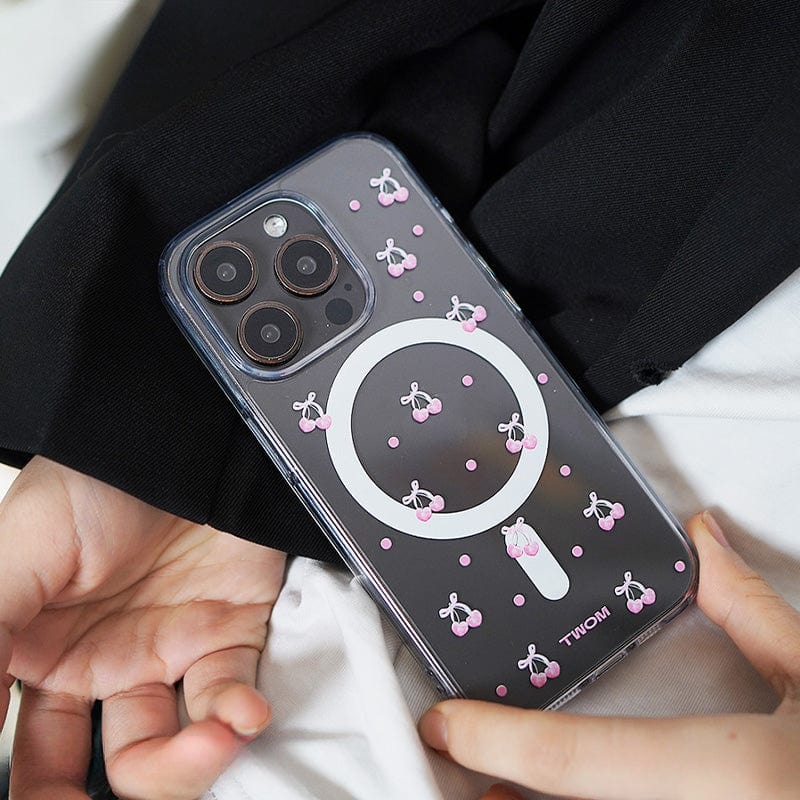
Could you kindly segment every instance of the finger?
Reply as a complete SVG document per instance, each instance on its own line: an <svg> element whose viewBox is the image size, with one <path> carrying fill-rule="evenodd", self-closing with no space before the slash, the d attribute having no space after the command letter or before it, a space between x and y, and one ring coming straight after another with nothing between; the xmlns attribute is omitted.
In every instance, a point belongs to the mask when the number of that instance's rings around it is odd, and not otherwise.
<svg viewBox="0 0 800 800"><path fill-rule="evenodd" d="M125 693L112 696L103 702L103 740L108 780L116 794L133 800L192 799L202 795L234 757L241 744L227 727L215 721L199 722L180 730L175 689L161 684L150 684Z"/></svg>
<svg viewBox="0 0 800 800"><path fill-rule="evenodd" d="M54 695L24 686L15 734L9 796L34 800L57 797L67 800L88 800L84 789L91 752L91 701L64 695Z"/></svg>
<svg viewBox="0 0 800 800"><path fill-rule="evenodd" d="M773 762L776 750L787 750L787 742L748 734L747 725L761 725L761 718L737 715L675 719L652 719L585 717L562 712L529 711L479 701L453 700L438 704L420 720L420 735L431 747L444 752L463 766L548 793L604 800L640 800L644 797L672 798L744 796L740 790L749 776L748 765Z"/></svg>
<svg viewBox="0 0 800 800"><path fill-rule="evenodd" d="M242 646L219 651L205 656L189 667L184 676L183 682L185 701L190 719L197 721L213 718L229 726L240 736L250 739L259 734L270 722L270 708L265 698L254 688L260 651L256 648Z"/></svg>
<svg viewBox="0 0 800 800"><path fill-rule="evenodd" d="M701 565L698 596L698 603L708 618L724 629L737 646L782 699L788 694L796 695L800 686L800 614L773 589L766 580L750 568L728 544L717 522L708 511L692 518L687 525L687 530L697 548Z"/></svg>
<svg viewBox="0 0 800 800"><path fill-rule="evenodd" d="M78 555L72 531L72 517L68 499L54 473L43 459L34 458L17 477L0 504L0 552L7 554L0 577L0 667L5 675L11 660L14 635L30 623L46 602L60 592L69 581L76 567ZM8 700L8 691L2 691L0 710L4 718ZM66 531L67 535L57 535Z"/></svg>

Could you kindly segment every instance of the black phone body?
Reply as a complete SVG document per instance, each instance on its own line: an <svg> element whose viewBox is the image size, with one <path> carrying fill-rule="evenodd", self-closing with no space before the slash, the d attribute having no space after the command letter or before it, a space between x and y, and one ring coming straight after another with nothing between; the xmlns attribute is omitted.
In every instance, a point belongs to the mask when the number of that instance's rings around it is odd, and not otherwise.
<svg viewBox="0 0 800 800"><path fill-rule="evenodd" d="M697 562L691 543L611 437L607 429L483 261L398 150L377 135L354 134L333 141L180 234L165 250L161 264L162 294L174 318L292 487L369 593L381 605L443 693L538 708L558 708L688 605L696 592Z"/></svg>

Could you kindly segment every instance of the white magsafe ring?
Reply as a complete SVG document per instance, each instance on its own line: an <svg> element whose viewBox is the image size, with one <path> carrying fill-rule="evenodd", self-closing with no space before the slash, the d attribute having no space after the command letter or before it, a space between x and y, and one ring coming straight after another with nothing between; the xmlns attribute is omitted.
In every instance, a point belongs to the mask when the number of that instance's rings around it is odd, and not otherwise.
<svg viewBox="0 0 800 800"><path fill-rule="evenodd" d="M327 412L336 422L325 433L331 461L341 481L353 498L377 520L399 531L416 537L440 540L463 538L481 533L501 524L517 512L533 491L543 471L548 446L549 430L546 410L537 382L523 361L503 342L479 327L468 333L458 323L440 318L418 318L397 323L376 333L359 345L343 363L331 386L327 403ZM370 371L386 357L410 345L438 343L462 348L484 359L501 373L514 393L526 428L537 435L537 448L520 450L516 467L508 480L494 496L471 508L455 512L438 512L425 522L418 520L414 509L406 506L382 490L370 477L357 455L352 432L352 413L357 393ZM520 558L517 562L544 596L551 600L563 597L569 586L568 577L544 542L537 537L540 551L535 557ZM504 445L498 436L498 446Z"/></svg>

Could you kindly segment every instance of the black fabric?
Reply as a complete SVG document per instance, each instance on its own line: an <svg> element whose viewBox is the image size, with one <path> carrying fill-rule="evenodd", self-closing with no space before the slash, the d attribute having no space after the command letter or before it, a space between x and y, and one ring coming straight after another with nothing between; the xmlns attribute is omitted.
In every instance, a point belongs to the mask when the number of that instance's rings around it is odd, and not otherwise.
<svg viewBox="0 0 800 800"><path fill-rule="evenodd" d="M167 0L109 101L77 164L0 279L0 456L19 466L37 452L96 476L170 511L294 553L330 558L331 550L168 318L157 297L157 257L169 239L187 225L333 136L352 130L373 130L398 143L493 266L593 402L603 410L647 383L657 383L794 270L800 250L800 68L800 5L792 1L465 0L237 2Z"/></svg>

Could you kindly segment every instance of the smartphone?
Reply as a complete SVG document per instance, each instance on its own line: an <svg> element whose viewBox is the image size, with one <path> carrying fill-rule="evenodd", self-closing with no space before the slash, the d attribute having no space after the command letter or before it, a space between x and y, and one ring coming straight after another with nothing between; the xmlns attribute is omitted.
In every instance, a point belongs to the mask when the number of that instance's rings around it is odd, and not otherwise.
<svg viewBox="0 0 800 800"><path fill-rule="evenodd" d="M687 606L695 595L698 569L691 543L611 437L608 430L484 262L401 153L388 141L371 134L351 134L329 143L184 231L169 244L161 258L161 291L172 316L291 486L367 591L383 609L444 694L539 708L558 708Z"/></svg>

